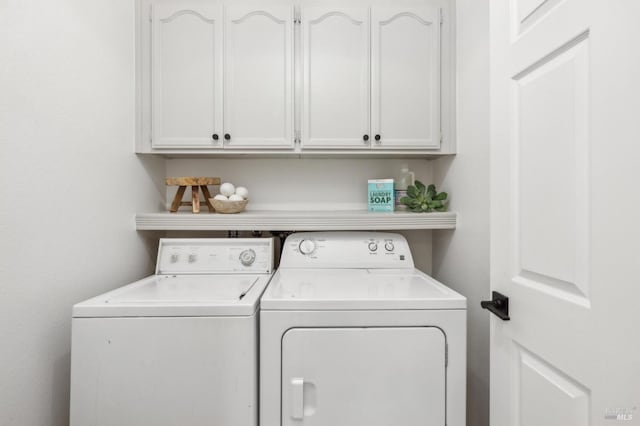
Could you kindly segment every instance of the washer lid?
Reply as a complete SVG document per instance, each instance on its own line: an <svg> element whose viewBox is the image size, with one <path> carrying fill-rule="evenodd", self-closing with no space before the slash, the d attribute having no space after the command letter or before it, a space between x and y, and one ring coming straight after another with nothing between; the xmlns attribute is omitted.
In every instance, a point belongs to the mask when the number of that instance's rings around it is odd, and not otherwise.
<svg viewBox="0 0 640 426"><path fill-rule="evenodd" d="M73 317L143 317L166 316L251 316L256 311L258 300L268 282L271 275L233 275L162 275L152 276L75 305L73 309Z"/></svg>
<svg viewBox="0 0 640 426"><path fill-rule="evenodd" d="M466 298L418 270L388 270L348 269L337 270L321 269L279 269L261 299L261 310L395 310L418 309L466 309Z"/></svg>

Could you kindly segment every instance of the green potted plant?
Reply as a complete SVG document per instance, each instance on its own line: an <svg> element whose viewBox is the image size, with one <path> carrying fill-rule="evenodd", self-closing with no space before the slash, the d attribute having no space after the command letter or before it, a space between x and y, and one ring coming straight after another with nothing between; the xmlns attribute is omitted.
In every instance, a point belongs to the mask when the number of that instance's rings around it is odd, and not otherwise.
<svg viewBox="0 0 640 426"><path fill-rule="evenodd" d="M409 185L407 189L407 196L401 198L400 202L408 207L408 210L412 212L442 212L446 211L446 203L448 195L446 192L437 193L435 185L432 184L427 187L421 182L416 180L414 185Z"/></svg>

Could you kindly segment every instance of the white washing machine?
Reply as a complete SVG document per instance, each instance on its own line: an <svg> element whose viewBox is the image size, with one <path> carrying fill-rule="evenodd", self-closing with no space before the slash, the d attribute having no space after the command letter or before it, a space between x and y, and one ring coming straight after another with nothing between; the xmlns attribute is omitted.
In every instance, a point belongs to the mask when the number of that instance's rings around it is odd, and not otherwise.
<svg viewBox="0 0 640 426"><path fill-rule="evenodd" d="M74 426L98 425L109 426L208 425L245 426L258 425L258 350L257 311L260 297L272 276L273 262L273 239L161 239L155 275L73 306L70 423Z"/></svg>
<svg viewBox="0 0 640 426"><path fill-rule="evenodd" d="M260 426L464 426L466 393L466 299L462 296L415 268L410 249L404 237L398 234L361 232L319 233L294 233L286 241L280 266L261 299L260 324Z"/></svg>

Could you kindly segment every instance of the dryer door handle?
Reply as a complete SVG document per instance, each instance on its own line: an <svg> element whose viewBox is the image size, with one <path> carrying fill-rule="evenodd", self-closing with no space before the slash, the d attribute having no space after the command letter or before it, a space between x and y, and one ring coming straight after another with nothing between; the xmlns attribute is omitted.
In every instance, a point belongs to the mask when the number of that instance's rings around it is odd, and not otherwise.
<svg viewBox="0 0 640 426"><path fill-rule="evenodd" d="M292 378L290 382L291 386L291 405L292 403L291 415L292 419L301 420L304 418L304 378Z"/></svg>

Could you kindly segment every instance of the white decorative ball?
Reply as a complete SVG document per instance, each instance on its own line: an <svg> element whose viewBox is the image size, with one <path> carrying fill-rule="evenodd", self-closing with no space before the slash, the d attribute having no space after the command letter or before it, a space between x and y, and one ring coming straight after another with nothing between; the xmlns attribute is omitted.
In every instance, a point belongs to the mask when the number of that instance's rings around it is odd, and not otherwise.
<svg viewBox="0 0 640 426"><path fill-rule="evenodd" d="M226 196L221 194L217 194L214 198L216 200L226 201L230 200Z"/></svg>
<svg viewBox="0 0 640 426"><path fill-rule="evenodd" d="M235 194L238 195L244 199L247 199L249 194L249 192L247 188L245 187L237 187L235 190Z"/></svg>
<svg viewBox="0 0 640 426"><path fill-rule="evenodd" d="M228 197L234 194L235 192L235 187L233 184L229 183L223 183L220 187L220 193L225 196Z"/></svg>
<svg viewBox="0 0 640 426"><path fill-rule="evenodd" d="M243 197L237 194L234 194L229 197L230 202L231 201L242 201L244 200Z"/></svg>

